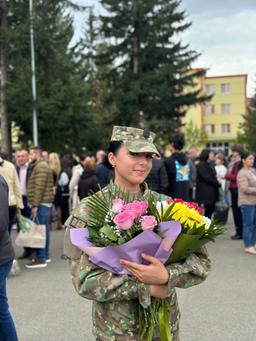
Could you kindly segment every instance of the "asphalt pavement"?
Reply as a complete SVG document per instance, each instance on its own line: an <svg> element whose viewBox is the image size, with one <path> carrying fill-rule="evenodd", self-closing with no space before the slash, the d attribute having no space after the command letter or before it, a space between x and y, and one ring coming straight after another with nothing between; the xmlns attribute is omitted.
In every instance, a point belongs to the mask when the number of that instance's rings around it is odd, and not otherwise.
<svg viewBox="0 0 256 341"><path fill-rule="evenodd" d="M181 313L180 332L181 341L256 341L256 255L244 254L242 241L233 241L229 238L234 231L230 220L226 234L218 238L216 242L207 244L212 262L212 270L206 281L200 285L187 289L177 289ZM91 302L77 295L72 285L67 262L61 259L64 231L58 231L51 232L51 253L52 263L42 269L25 269L25 261L19 261L21 269L21 274L8 280L8 292L10 309L14 319L20 341L71 341L82 340L89 341L94 340L91 331ZM22 250L16 248L16 254L20 255ZM15 230L12 237L15 238Z"/></svg>

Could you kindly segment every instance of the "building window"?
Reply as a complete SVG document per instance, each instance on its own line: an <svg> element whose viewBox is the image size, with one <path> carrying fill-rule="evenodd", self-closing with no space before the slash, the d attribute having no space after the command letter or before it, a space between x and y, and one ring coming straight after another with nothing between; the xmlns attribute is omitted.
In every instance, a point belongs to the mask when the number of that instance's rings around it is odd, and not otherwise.
<svg viewBox="0 0 256 341"><path fill-rule="evenodd" d="M230 104L221 104L221 112L222 114L226 114L230 113Z"/></svg>
<svg viewBox="0 0 256 341"><path fill-rule="evenodd" d="M209 96L210 95L214 94L214 85L212 84L209 84L205 85L205 94Z"/></svg>
<svg viewBox="0 0 256 341"><path fill-rule="evenodd" d="M222 134L226 134L231 132L231 129L230 124L221 124L221 132Z"/></svg>
<svg viewBox="0 0 256 341"><path fill-rule="evenodd" d="M215 132L215 125L211 124L207 124L203 126L205 127L204 128L207 134L210 135L214 134Z"/></svg>
<svg viewBox="0 0 256 341"><path fill-rule="evenodd" d="M212 104L207 104L205 107L205 115L207 115L214 114L215 112L215 106Z"/></svg>
<svg viewBox="0 0 256 341"><path fill-rule="evenodd" d="M230 93L230 83L222 83L221 86L221 93L226 94Z"/></svg>

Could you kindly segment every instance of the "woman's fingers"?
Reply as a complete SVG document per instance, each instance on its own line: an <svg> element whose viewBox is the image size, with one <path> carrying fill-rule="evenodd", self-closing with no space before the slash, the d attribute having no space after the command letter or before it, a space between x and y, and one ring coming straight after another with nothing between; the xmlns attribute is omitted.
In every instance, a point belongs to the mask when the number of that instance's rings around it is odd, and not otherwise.
<svg viewBox="0 0 256 341"><path fill-rule="evenodd" d="M141 271L145 270L145 267L147 266L133 262L126 260L121 259L120 262L120 264L126 267L129 267L135 270L137 270Z"/></svg>

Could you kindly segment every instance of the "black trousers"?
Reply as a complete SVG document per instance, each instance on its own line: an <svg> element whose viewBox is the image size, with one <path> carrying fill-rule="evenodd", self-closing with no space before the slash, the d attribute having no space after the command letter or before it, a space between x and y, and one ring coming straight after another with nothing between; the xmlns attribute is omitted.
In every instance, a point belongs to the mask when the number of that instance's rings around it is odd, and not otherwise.
<svg viewBox="0 0 256 341"><path fill-rule="evenodd" d="M240 209L238 206L238 189L236 188L232 188L230 189L231 197L231 201L233 217L234 222L236 230L236 234L242 237L243 233L243 227L242 214Z"/></svg>
<svg viewBox="0 0 256 341"><path fill-rule="evenodd" d="M211 219L211 217L214 212L215 208L215 204L211 205L206 204L204 205L205 209L204 215L210 219Z"/></svg>

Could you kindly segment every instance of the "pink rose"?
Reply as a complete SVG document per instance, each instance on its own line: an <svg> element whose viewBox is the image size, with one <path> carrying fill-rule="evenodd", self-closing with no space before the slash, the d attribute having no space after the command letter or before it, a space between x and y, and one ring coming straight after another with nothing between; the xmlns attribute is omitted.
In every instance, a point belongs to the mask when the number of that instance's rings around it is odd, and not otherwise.
<svg viewBox="0 0 256 341"><path fill-rule="evenodd" d="M153 230L156 225L157 225L157 221L154 216L143 216L141 222L141 226L143 230Z"/></svg>
<svg viewBox="0 0 256 341"><path fill-rule="evenodd" d="M123 211L125 212L118 213L113 220L117 227L122 230L127 230L131 228L134 223L134 217L133 212L127 211Z"/></svg>
<svg viewBox="0 0 256 341"><path fill-rule="evenodd" d="M122 211L122 209L124 205L124 201L121 199L113 199L112 202L113 205L111 209L113 212L118 213L121 209Z"/></svg>
<svg viewBox="0 0 256 341"><path fill-rule="evenodd" d="M145 214L147 210L148 206L148 203L145 201L134 201L132 202L127 204L123 206L123 211L132 211L134 214L135 219Z"/></svg>

